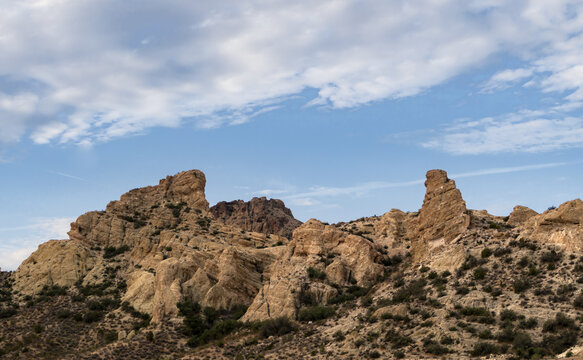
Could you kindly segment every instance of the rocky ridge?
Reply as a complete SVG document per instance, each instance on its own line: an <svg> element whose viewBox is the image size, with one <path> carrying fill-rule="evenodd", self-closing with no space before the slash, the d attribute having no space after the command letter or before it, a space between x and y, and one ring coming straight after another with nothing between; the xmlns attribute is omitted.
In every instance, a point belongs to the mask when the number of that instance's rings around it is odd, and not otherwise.
<svg viewBox="0 0 583 360"><path fill-rule="evenodd" d="M291 239L293 230L300 226L302 223L293 217L291 210L279 199L267 199L265 196L260 198L254 198L247 202L240 200L228 202L222 201L210 208L211 213L214 215L215 219L231 226L238 227L247 231L251 231L268 234L275 234Z"/></svg>
<svg viewBox="0 0 583 360"><path fill-rule="evenodd" d="M240 320L253 322L282 317L303 321L319 307L327 308L335 318L301 326L303 330L316 329L321 335L307 343L301 339L301 334L290 335L285 345L270 345L278 351L271 355L297 357L313 346L325 350L310 354L339 358L383 357L398 358L405 349L408 358L426 358L449 353L458 358L468 357L482 345L484 354L506 359L509 352L527 358L534 355L549 356L576 344L577 337L563 347L535 350L535 344L545 344L553 339L542 326L512 330L512 338L529 336L528 356L516 345L505 346L505 338L497 335L492 327L497 320L487 313L500 315L500 331L509 324L503 321L503 310L510 309L542 324L558 311L576 318L580 315L565 296L583 290L576 275L583 267L578 261L583 245L583 201L574 200L540 214L519 205L507 218L468 209L454 182L441 169L427 172L425 199L420 211L407 213L394 209L382 215L331 225L313 219L300 226L279 200L255 199L248 203L241 202L221 203L210 210L204 196L205 177L201 172L193 170L162 179L159 185L133 190L108 205L105 211L85 213L71 226L70 239L45 243L10 276L4 276L14 290L13 303L45 296L47 287L65 287L74 293L101 287L135 311L150 316L160 340L180 326L178 302L191 301L216 310L248 307ZM253 357L266 343L222 349L215 347L191 350L181 345L175 350L188 358L211 356L229 358L233 351ZM106 346L108 354L146 336L130 339L128 330L119 330L125 334L118 342ZM370 339L370 346L354 345L364 338ZM478 331L491 331L491 335L475 337ZM531 290L534 294L531 302L523 294ZM394 345L398 339L406 339L406 345ZM530 278L537 279L537 285L525 284ZM377 336L386 333L384 344ZM287 233L294 227L290 240Z"/></svg>

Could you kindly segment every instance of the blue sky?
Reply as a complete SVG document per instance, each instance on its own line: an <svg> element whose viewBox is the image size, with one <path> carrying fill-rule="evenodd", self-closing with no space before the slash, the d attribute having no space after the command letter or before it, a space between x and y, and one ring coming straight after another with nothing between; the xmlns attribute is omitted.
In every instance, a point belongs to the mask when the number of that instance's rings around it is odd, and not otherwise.
<svg viewBox="0 0 583 360"><path fill-rule="evenodd" d="M424 172L435 167L445 169L456 181L469 207L505 216L518 203L539 211L581 196L583 185L583 4L579 1L428 0L424 1L240 1L138 1L0 0L0 187L0 268L12 269L42 242L52 238L65 238L69 223L85 211L99 210L131 188L154 184L166 175L197 167L207 174L207 197L210 203L261 196L282 198L301 221L314 217L331 223L385 212L394 207L413 212L422 205Z"/></svg>

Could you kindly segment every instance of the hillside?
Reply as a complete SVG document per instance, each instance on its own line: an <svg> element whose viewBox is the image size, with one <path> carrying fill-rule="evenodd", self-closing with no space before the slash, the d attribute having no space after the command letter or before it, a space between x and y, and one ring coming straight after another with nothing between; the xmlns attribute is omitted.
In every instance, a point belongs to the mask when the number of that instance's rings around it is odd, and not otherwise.
<svg viewBox="0 0 583 360"><path fill-rule="evenodd" d="M539 214L519 205L507 217L492 216L485 211L468 210L457 185L441 170L428 171L423 205L418 212L407 213L394 209L385 214L332 225L312 219L301 225L280 200L254 199L249 202L222 202L210 209L204 194L206 180L203 173L195 169L164 178L158 185L132 190L106 206L106 210L84 213L70 226L69 239L44 242L14 273L0 273L0 359L271 359L452 358L554 358L562 353L577 358L581 350L583 317L583 201L573 200Z"/></svg>

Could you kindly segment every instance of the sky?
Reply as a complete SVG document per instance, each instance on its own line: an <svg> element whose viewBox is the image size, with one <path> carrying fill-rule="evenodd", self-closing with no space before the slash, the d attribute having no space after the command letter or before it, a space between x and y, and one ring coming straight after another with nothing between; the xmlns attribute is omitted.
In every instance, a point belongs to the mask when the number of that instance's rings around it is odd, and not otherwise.
<svg viewBox="0 0 583 360"><path fill-rule="evenodd" d="M155 184L163 177L188 169L201 169L207 176L206 196L210 203L263 196L282 199L299 220L345 221L365 216L380 215L394 208L415 212L422 205L426 170L443 168L456 183L470 209L485 209L496 215L507 215L518 203L540 212L583 195L583 2L579 0L501 0L279 1L226 0L222 1L0 0L0 269L13 270L44 240L66 238L70 223L84 212L104 209L107 203L133 188Z"/></svg>

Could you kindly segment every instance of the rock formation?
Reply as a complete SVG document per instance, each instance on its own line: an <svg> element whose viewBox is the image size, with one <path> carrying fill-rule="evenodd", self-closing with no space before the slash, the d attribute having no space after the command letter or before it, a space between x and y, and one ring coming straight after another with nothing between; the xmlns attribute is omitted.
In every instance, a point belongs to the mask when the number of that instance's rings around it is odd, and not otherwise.
<svg viewBox="0 0 583 360"><path fill-rule="evenodd" d="M263 274L269 264L277 258L284 246L272 247L277 243L285 243L287 239L275 235L268 238L265 234L248 232L214 221L204 195L205 177L201 171L192 170L164 178L158 185L132 190L116 201L109 203L105 211L93 211L80 216L71 226L70 240L52 241L44 244L24 262L15 273L15 288L24 294L36 294L46 285L72 286L76 284L87 285L101 284L114 271L116 280L127 283L127 290L122 299L140 311L152 314L155 322L177 313L176 303L188 297L206 306L221 308L250 304L261 287Z"/></svg>
<svg viewBox="0 0 583 360"><path fill-rule="evenodd" d="M226 224L244 229L244 230L279 235L287 238L291 238L293 230L300 226L301 222L293 217L291 210L285 206L281 200L275 199L267 199L265 196L260 198L254 198L248 202L240 200L228 202L222 201L209 209L216 219Z"/></svg>
<svg viewBox="0 0 583 360"><path fill-rule="evenodd" d="M419 211L417 219L409 226L408 234L412 242L411 252L415 261L420 261L427 258L429 254L452 242L464 232L466 231L470 224L470 217L460 191L456 187L455 182L447 177L447 173L442 170L429 170L426 175L426 192L422 207Z"/></svg>
<svg viewBox="0 0 583 360"><path fill-rule="evenodd" d="M577 199L564 203L555 209L550 209L539 215L531 217L524 223L520 238L534 240L546 244L553 244L566 249L579 251L583 249L583 200Z"/></svg>
<svg viewBox="0 0 583 360"><path fill-rule="evenodd" d="M522 225L528 220L534 216L539 215L536 211L524 206L516 205L513 210L509 216L508 220L508 224L515 226Z"/></svg>
<svg viewBox="0 0 583 360"><path fill-rule="evenodd" d="M287 246L282 257L275 262L271 264L271 276L266 282L244 316L244 320L261 320L272 317L286 316L294 318L301 305L300 293L305 292L312 293L319 303L325 304L329 299L337 294L337 289L329 284L344 286L352 284L367 286L373 283L376 278L383 273L383 267L380 263L382 257L372 242L360 236L353 235L315 220L311 219L294 231L292 240ZM307 271L311 268L323 275L314 278L325 277L330 282L314 281Z"/></svg>

